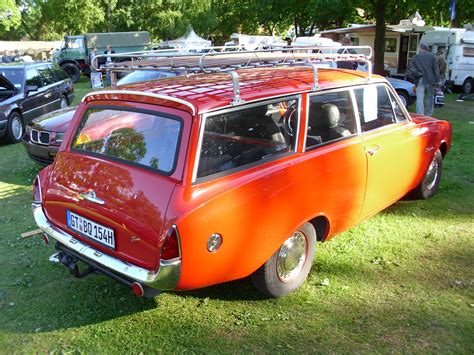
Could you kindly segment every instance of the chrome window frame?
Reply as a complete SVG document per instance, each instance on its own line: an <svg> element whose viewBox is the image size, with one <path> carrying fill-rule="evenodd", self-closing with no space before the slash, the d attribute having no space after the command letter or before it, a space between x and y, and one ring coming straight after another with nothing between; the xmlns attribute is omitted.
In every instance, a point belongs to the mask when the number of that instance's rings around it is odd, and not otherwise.
<svg viewBox="0 0 474 355"><path fill-rule="evenodd" d="M298 100L298 104L297 129L295 135L295 139L294 146L290 153L295 154L297 151L298 147L301 124L302 94L293 94L288 96L281 96L281 95L257 101L248 102L238 106L227 106L226 108L214 110L201 114L199 133L199 140L198 142L192 175L191 184L199 183L197 176L200 160L203 139L207 118L219 115L242 110L273 103L280 101ZM242 166L243 167L252 164L247 164ZM208 177L203 177L204 179Z"/></svg>
<svg viewBox="0 0 474 355"><path fill-rule="evenodd" d="M361 135L362 132L361 129L359 117L355 100L355 96L352 86L346 86L337 88L332 88L325 90L308 92L307 96L306 105L306 125L304 133L303 149L303 153L307 151L311 151L319 147L325 146L334 142L338 142L344 139L346 139ZM347 91L349 98L351 102L350 106L352 107L353 111L353 115L356 125L356 132L351 134L350 136L344 137L326 142L310 147L307 149L306 145L307 137L309 122L309 108L310 102L312 97L321 95L333 93L341 92L343 91ZM358 85L364 87L368 85Z"/></svg>
<svg viewBox="0 0 474 355"><path fill-rule="evenodd" d="M405 106L401 104L401 103L395 90L388 83L383 81L368 83L364 85L356 85L351 88L354 93L354 103L353 101L355 111L359 119L358 123L360 127L360 131L361 135L367 134L373 132L398 124L402 124L412 122L411 116ZM400 106L402 112L406 119L405 121L399 122L394 122L390 124L378 127L374 129L367 131L362 131L361 120L359 113L357 101L355 95L355 90L369 86L370 85L381 85L385 86L386 90L392 93ZM393 102L392 105L392 111L396 119L395 111L394 113Z"/></svg>

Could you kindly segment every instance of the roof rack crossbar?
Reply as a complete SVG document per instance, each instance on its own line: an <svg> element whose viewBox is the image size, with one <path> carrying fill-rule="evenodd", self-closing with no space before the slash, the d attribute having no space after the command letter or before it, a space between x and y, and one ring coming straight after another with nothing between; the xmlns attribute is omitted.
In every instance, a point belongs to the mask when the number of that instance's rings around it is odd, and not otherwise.
<svg viewBox="0 0 474 355"><path fill-rule="evenodd" d="M325 63L335 63L343 61L366 63L368 72L368 81L372 79L372 49L368 46L346 46L324 47L304 46L300 47L282 46L270 46L266 49L246 50L240 46L188 49L184 52L178 49L169 49L135 52L97 55L92 61L91 65L94 70L98 71L104 68L110 71L113 80L118 72L141 70L152 70L183 71L187 74L196 73L229 72L232 80L234 98L231 104L236 105L243 103L240 95L239 80L237 69L245 69L259 67L273 67L303 65L311 67L313 72L313 79L312 90L319 89L318 76L318 64ZM106 60L108 57L115 58L120 62L113 62L99 68L99 59Z"/></svg>

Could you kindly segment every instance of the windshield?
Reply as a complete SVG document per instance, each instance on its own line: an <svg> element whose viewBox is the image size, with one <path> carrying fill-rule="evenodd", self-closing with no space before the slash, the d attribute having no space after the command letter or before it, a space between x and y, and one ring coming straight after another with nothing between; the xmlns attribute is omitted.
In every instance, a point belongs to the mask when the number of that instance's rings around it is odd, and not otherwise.
<svg viewBox="0 0 474 355"><path fill-rule="evenodd" d="M176 159L179 139L181 132L181 121L177 118L156 112L108 108L94 108L88 110L84 116L72 144L73 149L85 151L94 154L137 164L169 174L173 171Z"/></svg>
<svg viewBox="0 0 474 355"><path fill-rule="evenodd" d="M21 90L23 86L23 71L22 69L14 68L1 68L0 70L0 74L7 78L17 89Z"/></svg>
<svg viewBox="0 0 474 355"><path fill-rule="evenodd" d="M130 73L118 81L117 85L122 85L136 83L151 80L162 78L170 77L174 77L180 74L179 73L155 70L151 71L142 71L138 70Z"/></svg>

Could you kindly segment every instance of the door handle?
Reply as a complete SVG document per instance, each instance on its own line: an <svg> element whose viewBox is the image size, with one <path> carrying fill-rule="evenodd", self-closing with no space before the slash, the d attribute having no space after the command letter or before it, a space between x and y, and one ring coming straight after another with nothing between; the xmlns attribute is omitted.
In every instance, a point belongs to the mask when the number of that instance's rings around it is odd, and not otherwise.
<svg viewBox="0 0 474 355"><path fill-rule="evenodd" d="M372 156L376 154L378 150L379 151L382 147L382 146L375 144L377 145L373 145L371 149L367 150L367 153Z"/></svg>

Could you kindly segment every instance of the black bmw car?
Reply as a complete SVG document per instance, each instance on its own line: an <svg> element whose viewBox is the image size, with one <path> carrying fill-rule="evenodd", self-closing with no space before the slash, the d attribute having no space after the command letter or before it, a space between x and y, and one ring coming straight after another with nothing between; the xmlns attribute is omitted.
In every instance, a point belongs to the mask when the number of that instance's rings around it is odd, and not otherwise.
<svg viewBox="0 0 474 355"><path fill-rule="evenodd" d="M0 65L0 140L4 140L10 143L15 143L20 141L24 133L25 125L33 119L51 111L68 106L72 102L74 95L74 91L72 82L67 75L57 64L51 63L23 63L14 65Z"/></svg>

